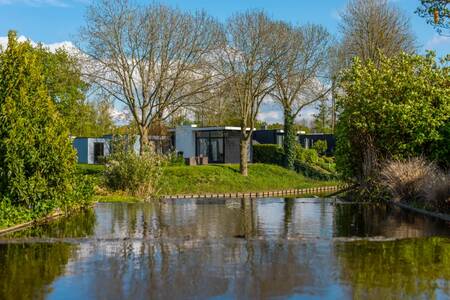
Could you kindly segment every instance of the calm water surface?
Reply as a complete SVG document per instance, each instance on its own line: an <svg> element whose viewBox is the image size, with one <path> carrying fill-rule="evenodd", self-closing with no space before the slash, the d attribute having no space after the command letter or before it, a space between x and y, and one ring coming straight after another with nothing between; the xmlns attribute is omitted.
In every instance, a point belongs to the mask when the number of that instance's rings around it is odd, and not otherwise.
<svg viewBox="0 0 450 300"><path fill-rule="evenodd" d="M333 204L332 199L299 199L267 198L254 200L182 200L156 204L98 204L94 209L51 224L0 237L0 299L201 299L205 298L224 299L234 298L249 299L285 298L298 299L450 299L450 225L381 205Z"/></svg>

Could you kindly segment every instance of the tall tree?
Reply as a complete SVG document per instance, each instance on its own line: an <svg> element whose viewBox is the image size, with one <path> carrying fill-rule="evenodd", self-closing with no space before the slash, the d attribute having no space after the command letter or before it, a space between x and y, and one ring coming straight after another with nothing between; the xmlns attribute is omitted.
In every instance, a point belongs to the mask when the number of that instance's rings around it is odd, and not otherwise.
<svg viewBox="0 0 450 300"><path fill-rule="evenodd" d="M76 185L74 174L76 159L75 153L68 135L68 131L49 94L46 83L45 68L35 50L29 42L18 42L15 32L9 32L7 49L0 54L0 204L12 205L30 211L34 217L40 217L48 213L57 207L63 208L76 198L79 205L83 205L84 192L73 191ZM4 220L0 219L0 227Z"/></svg>
<svg viewBox="0 0 450 300"><path fill-rule="evenodd" d="M286 46L286 51L283 51L283 55L274 63L273 70L273 80L275 84L275 88L271 94L274 99L281 105L284 115L284 144L285 166L290 169L294 168L296 136L294 125L295 118L299 115L304 108L312 104L325 96L329 89L323 86L318 78L324 70L327 60L330 37L326 29L321 26L315 25L308 25L301 27L292 27L291 25L283 23L278 23L276 33L280 41L279 44Z"/></svg>
<svg viewBox="0 0 450 300"><path fill-rule="evenodd" d="M69 130L72 135L78 135L80 126L80 114L86 110L86 93L90 86L83 80L82 76L81 65L76 55L70 53L67 49L60 48L53 52L41 45L38 46L33 48L37 58L43 66L42 70L45 84L49 94L57 109Z"/></svg>
<svg viewBox="0 0 450 300"><path fill-rule="evenodd" d="M90 79L116 100L123 102L128 107L140 135L141 149L148 144L149 129L154 121L161 122L168 118L197 94L210 90L215 83L213 79L214 75L209 68L209 54L216 49L221 32L219 24L203 12L187 13L163 5L153 4L142 6L130 4L128 0L100 0L89 7L86 18L86 24L80 32L81 47L88 58L93 63L88 73Z"/></svg>
<svg viewBox="0 0 450 300"><path fill-rule="evenodd" d="M240 171L243 176L248 176L248 151L258 112L261 104L265 98L273 89L274 85L270 78L274 63L281 57L281 48L277 43L275 28L273 21L262 11L248 11L243 13L236 14L227 21L226 30L226 41L224 41L222 50L218 54L217 59L219 67L219 73L223 75L229 88L230 100L235 104L237 113L239 117L241 130L240 153Z"/></svg>
<svg viewBox="0 0 450 300"><path fill-rule="evenodd" d="M345 10L341 15L342 21L340 25L340 30L343 36L343 46L347 60L351 60L354 56L358 56L363 63L370 60L375 62L379 61L380 55L391 57L403 52L412 53L415 49L415 40L410 28L409 20L400 10L387 0L350 0Z"/></svg>

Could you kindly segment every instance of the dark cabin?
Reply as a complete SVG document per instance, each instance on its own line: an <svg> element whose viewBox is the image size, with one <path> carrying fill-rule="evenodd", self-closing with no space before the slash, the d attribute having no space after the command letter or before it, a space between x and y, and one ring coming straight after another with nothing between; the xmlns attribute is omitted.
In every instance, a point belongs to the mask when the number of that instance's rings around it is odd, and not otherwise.
<svg viewBox="0 0 450 300"><path fill-rule="evenodd" d="M307 149L312 148L315 142L319 140L324 140L328 143L327 144L328 147L326 151L326 155L333 155L334 153L335 148L336 144L336 140L333 134L316 133L312 133L310 134L301 134L298 136L299 142L303 147Z"/></svg>

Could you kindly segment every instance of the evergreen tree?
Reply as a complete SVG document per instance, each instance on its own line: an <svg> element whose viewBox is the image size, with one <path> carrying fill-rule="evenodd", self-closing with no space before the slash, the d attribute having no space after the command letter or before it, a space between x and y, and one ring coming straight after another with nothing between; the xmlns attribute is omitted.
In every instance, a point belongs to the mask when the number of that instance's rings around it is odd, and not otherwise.
<svg viewBox="0 0 450 300"><path fill-rule="evenodd" d="M69 134L47 90L42 64L29 42L22 43L17 41L15 32L8 32L8 46L0 55L0 192L2 204L8 203L13 206L29 209L36 217L45 214L57 207L66 207L76 192L74 172L76 160L75 152L71 145ZM79 201L83 201L83 196L77 195Z"/></svg>

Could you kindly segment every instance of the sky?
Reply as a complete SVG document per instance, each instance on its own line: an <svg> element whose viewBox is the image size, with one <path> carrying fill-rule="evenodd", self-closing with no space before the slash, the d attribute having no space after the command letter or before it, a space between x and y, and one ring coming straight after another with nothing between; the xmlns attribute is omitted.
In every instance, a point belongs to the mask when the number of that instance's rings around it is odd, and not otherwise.
<svg viewBox="0 0 450 300"><path fill-rule="evenodd" d="M7 35L8 30L14 29L21 35L26 37L35 42L41 42L48 45L58 43L76 41L79 28L84 25L84 14L91 0L0 0L0 40ZM315 23L323 25L335 36L339 36L338 24L340 19L339 14L345 7L347 0L162 0L158 2L188 10L195 10L202 9L219 20L223 21L236 12L252 8L263 9L275 19L289 21L295 24ZM450 37L439 36L432 27L414 13L420 2L419 0L390 0L394 5L398 6L411 21L412 29L416 36L419 48L419 53L424 53L426 49L436 50L438 56L443 56L450 53ZM271 123L280 121L281 113L266 105L260 117Z"/></svg>

